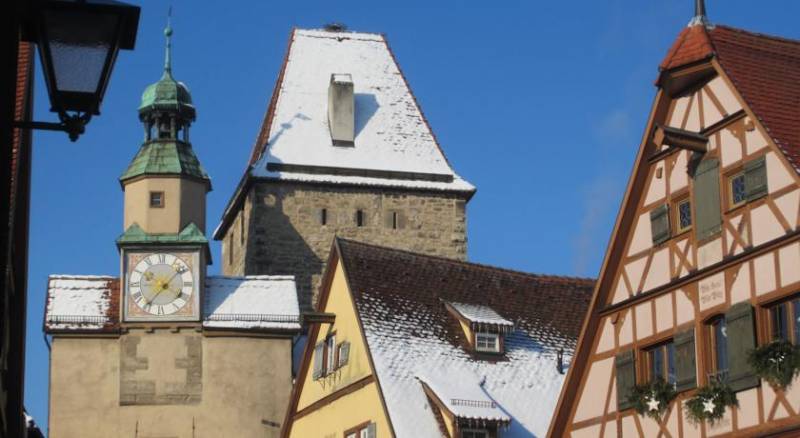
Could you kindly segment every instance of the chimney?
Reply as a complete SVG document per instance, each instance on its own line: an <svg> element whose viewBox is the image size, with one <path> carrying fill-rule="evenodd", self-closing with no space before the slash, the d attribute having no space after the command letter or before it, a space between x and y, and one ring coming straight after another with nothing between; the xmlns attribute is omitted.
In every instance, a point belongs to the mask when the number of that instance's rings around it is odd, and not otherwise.
<svg viewBox="0 0 800 438"><path fill-rule="evenodd" d="M354 132L355 128L354 111L354 88L352 78L350 74L331 74L328 96L328 119L332 141L334 146L354 146Z"/></svg>

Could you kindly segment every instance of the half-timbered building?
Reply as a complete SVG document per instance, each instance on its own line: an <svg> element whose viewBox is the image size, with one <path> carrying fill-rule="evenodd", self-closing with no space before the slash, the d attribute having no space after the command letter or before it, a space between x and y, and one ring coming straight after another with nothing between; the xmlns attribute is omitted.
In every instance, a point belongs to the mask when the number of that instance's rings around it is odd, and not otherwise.
<svg viewBox="0 0 800 438"><path fill-rule="evenodd" d="M708 23L702 2L698 1L695 17L679 35L660 66L657 93L606 255L587 319L549 432L550 436L599 437L800 436L800 384L779 385L757 356L775 346L800 343L800 233L798 229L800 188L800 42ZM645 392L663 381L661 396ZM794 364L786 362L779 366L791 377ZM772 363L780 362L782 355L772 355ZM714 399L707 394L728 394ZM797 354L790 346L786 354Z"/></svg>
<svg viewBox="0 0 800 438"><path fill-rule="evenodd" d="M384 438L389 437L507 438L544 436L580 329L580 318L587 310L594 280L529 274L346 240L335 240L322 283L318 313L309 314L310 333L282 431L282 437Z"/></svg>

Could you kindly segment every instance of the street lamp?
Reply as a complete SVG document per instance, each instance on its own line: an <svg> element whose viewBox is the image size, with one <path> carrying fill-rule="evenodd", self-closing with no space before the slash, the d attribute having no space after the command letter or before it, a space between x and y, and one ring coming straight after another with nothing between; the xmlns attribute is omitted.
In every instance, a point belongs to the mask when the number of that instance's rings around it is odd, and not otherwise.
<svg viewBox="0 0 800 438"><path fill-rule="evenodd" d="M119 50L130 50L134 48L140 11L140 7L111 0L39 0L32 3L26 22L26 40L37 44L52 111L58 113L60 122L16 122L15 127L66 131L72 141L76 140L93 115L97 115Z"/></svg>

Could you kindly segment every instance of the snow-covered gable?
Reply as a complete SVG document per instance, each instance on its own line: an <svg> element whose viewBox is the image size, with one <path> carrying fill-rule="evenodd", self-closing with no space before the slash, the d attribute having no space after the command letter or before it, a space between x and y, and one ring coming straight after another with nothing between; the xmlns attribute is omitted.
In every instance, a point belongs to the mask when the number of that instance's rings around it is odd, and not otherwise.
<svg viewBox="0 0 800 438"><path fill-rule="evenodd" d="M293 33L288 54L262 134L253 157L251 176L313 182L399 187L470 192L475 188L457 175L449 165L406 82L383 36L376 34L297 29ZM328 89L332 74L346 74L352 77L355 96L355 145L351 147L333 146L327 118Z"/></svg>
<svg viewBox="0 0 800 438"><path fill-rule="evenodd" d="M261 330L296 332L300 330L300 317L294 276L255 276L233 277L209 276L206 280L206 290L204 295L203 326L212 329ZM119 278L107 276L82 276L54 275L49 278L45 322L45 330L50 333L76 331L100 331L115 332L119 326Z"/></svg>
<svg viewBox="0 0 800 438"><path fill-rule="evenodd" d="M204 327L293 330L299 331L301 327L296 287L293 276L263 276L229 277L212 276L207 278L204 308Z"/></svg>
<svg viewBox="0 0 800 438"><path fill-rule="evenodd" d="M582 320L577 316L585 313L593 286L593 280L527 274L363 244L339 239L337 244L359 315L389 416L397 436L440 437L440 429L421 382L425 382L458 418L490 420L508 424L503 437L545 436L564 378L557 366L560 351L568 358L572 355ZM504 356L498 360L477 356L467 345L463 332L444 305L455 302L477 309L483 307L493 309L493 321L500 317L514 326L506 335Z"/></svg>
<svg viewBox="0 0 800 438"><path fill-rule="evenodd" d="M49 277L45 322L45 327L49 330L101 330L114 323L112 313L112 302L118 290L116 278L105 276L85 276L53 275Z"/></svg>

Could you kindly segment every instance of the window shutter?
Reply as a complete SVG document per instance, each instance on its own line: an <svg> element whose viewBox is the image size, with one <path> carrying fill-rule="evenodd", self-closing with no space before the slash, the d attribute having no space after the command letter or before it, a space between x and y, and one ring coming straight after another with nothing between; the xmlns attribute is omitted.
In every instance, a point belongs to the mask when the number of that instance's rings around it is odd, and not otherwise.
<svg viewBox="0 0 800 438"><path fill-rule="evenodd" d="M744 168L746 197L748 201L751 201L763 197L768 193L766 167L765 157L761 157L761 158L745 163Z"/></svg>
<svg viewBox="0 0 800 438"><path fill-rule="evenodd" d="M696 239L702 240L721 232L720 192L719 185L719 161L716 159L708 159L701 162L697 167L694 178L694 194L696 218Z"/></svg>
<svg viewBox="0 0 800 438"><path fill-rule="evenodd" d="M323 374L324 343L320 342L316 344L314 352L314 358L313 379L315 380L321 378Z"/></svg>
<svg viewBox="0 0 800 438"><path fill-rule="evenodd" d="M367 438L376 438L376 424L374 423L370 423L367 427Z"/></svg>
<svg viewBox="0 0 800 438"><path fill-rule="evenodd" d="M673 340L675 352L676 390L680 392L692 389L696 387L696 354L695 345L694 328L679 333L675 335Z"/></svg>
<svg viewBox="0 0 800 438"><path fill-rule="evenodd" d="M755 327L752 306L747 302L742 302L731 307L725 316L727 331L729 372L728 383L735 392L754 387L759 385L759 379L753 372L748 363L748 355L755 347Z"/></svg>
<svg viewBox="0 0 800 438"><path fill-rule="evenodd" d="M635 373L635 369L634 352L631 350L617 355L615 359L616 375L617 403L618 411L633 408L633 405L628 399L636 384Z"/></svg>
<svg viewBox="0 0 800 438"><path fill-rule="evenodd" d="M339 347L339 358L338 367L342 367L347 364L349 358L349 354L350 342L344 341Z"/></svg>
<svg viewBox="0 0 800 438"><path fill-rule="evenodd" d="M654 246L662 243L670 238L670 230L669 211L668 204L664 204L658 207L657 207L650 212L652 239Z"/></svg>

